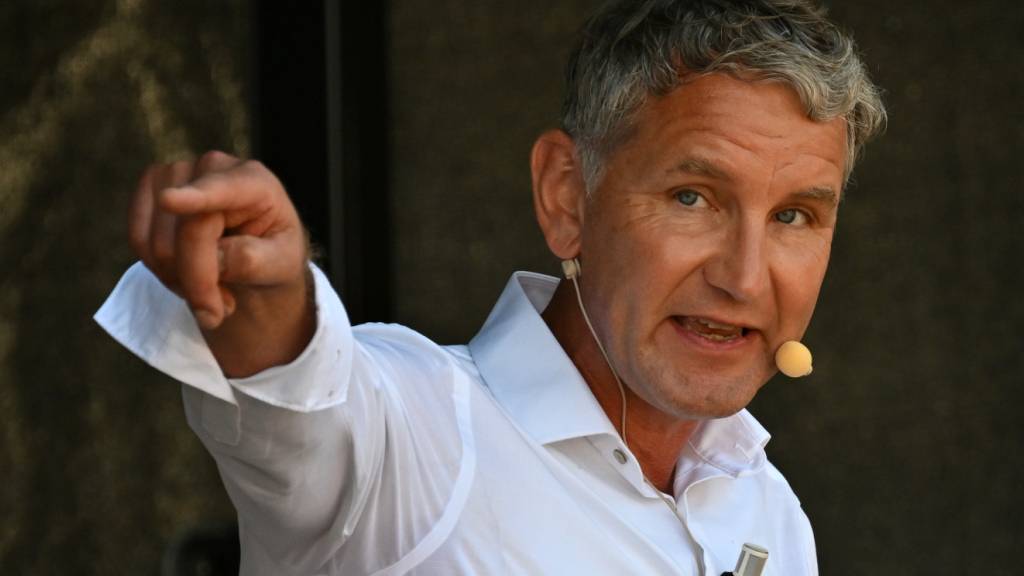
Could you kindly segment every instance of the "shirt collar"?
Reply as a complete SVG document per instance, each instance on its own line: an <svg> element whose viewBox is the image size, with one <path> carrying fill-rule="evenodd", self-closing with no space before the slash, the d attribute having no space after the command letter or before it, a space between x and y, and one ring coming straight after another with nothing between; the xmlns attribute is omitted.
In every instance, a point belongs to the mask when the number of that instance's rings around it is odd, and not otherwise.
<svg viewBox="0 0 1024 576"><path fill-rule="evenodd" d="M541 444L546 444L572 438L601 434L616 434L615 430L573 363L549 329L540 315L553 295L559 281L554 277L528 272L515 272L481 330L469 343L469 349L484 381L497 400L517 424Z"/></svg>
<svg viewBox="0 0 1024 576"><path fill-rule="evenodd" d="M495 397L516 423L541 444L600 434L618 435L575 366L548 328L540 314L550 301L559 281L554 277L528 272L515 272L481 330L469 343L469 349L484 381ZM703 461L733 477L763 467L765 459L764 448L771 436L746 409L728 417L702 422L695 431L680 461L681 471Z"/></svg>
<svg viewBox="0 0 1024 576"><path fill-rule="evenodd" d="M684 451L677 465L677 482L686 476L694 468L708 464L715 469L735 477L760 470L767 460L764 448L770 439L770 433L745 409L744 409L728 417L703 421L695 430L688 442L688 449Z"/></svg>

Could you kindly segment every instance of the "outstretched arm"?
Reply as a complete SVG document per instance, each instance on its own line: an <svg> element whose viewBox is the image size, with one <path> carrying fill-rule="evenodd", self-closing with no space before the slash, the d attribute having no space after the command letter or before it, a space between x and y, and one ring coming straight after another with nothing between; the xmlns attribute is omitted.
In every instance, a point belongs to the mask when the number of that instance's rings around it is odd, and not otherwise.
<svg viewBox="0 0 1024 576"><path fill-rule="evenodd" d="M468 494L474 463L468 380L450 353L405 327L375 324L353 331L342 304L324 275L307 262L307 240L294 209L277 179L262 165L211 152L197 162L154 165L145 172L134 199L130 219L132 245L144 261L128 270L95 319L116 339L154 367L182 382L188 422L214 457L239 516L243 574L367 573L367 567L382 568L424 552L421 545L449 509L449 503Z"/></svg>

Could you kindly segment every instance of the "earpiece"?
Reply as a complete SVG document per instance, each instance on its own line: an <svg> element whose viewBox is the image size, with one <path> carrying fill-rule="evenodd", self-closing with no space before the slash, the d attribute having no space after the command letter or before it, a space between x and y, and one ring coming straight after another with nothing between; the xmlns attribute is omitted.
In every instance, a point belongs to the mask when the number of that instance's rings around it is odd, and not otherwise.
<svg viewBox="0 0 1024 576"><path fill-rule="evenodd" d="M597 336L583 302L579 284L579 278L582 273L582 268L578 258L574 258L561 261L565 278L572 282L582 316L593 338L616 382L619 390L622 404L622 410L620 424L620 433L624 444L628 447L628 442L626 434L626 423L627 401L624 387L621 380L612 364L604 347Z"/></svg>
<svg viewBox="0 0 1024 576"><path fill-rule="evenodd" d="M577 258L572 258L561 262L564 275L566 279L571 280L575 279L581 275L581 266Z"/></svg>

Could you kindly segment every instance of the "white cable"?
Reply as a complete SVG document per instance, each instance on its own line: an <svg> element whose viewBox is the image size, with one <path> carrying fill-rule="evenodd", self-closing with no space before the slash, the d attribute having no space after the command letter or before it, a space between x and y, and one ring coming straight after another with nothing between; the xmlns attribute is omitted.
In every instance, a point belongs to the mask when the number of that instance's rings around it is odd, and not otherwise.
<svg viewBox="0 0 1024 576"><path fill-rule="evenodd" d="M626 435L626 396L623 385L604 348L594 329L586 311L583 303L579 286L575 274L570 278L573 284L582 315L598 347L617 383L621 398L622 404L621 420L620 425L623 443L628 447L628 443Z"/></svg>

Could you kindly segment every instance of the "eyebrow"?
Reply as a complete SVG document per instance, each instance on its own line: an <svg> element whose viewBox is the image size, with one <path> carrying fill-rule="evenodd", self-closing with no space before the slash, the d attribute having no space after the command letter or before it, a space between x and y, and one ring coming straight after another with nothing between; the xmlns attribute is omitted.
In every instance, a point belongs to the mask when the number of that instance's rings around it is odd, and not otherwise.
<svg viewBox="0 0 1024 576"><path fill-rule="evenodd" d="M705 176L721 180L732 181L731 177L727 172L716 165L712 162L704 158L694 156L685 158L678 164L674 167L670 168L668 172L681 172L701 176Z"/></svg>
<svg viewBox="0 0 1024 576"><path fill-rule="evenodd" d="M697 156L691 156L685 158L668 172L680 172L727 181L732 181L731 175L708 159ZM837 206L839 202L839 196L833 188L826 186L812 186L812 187L799 191L791 195L792 198L823 202L832 206Z"/></svg>
<svg viewBox="0 0 1024 576"><path fill-rule="evenodd" d="M835 190L830 187L824 186L816 186L794 193L792 196L793 198L819 201L829 204L831 206L838 206L838 196Z"/></svg>

